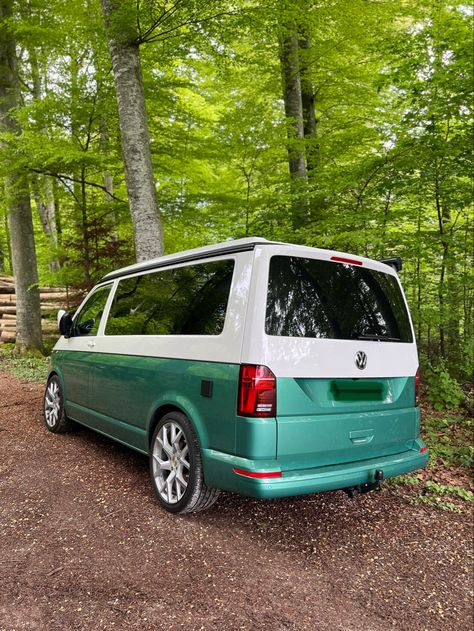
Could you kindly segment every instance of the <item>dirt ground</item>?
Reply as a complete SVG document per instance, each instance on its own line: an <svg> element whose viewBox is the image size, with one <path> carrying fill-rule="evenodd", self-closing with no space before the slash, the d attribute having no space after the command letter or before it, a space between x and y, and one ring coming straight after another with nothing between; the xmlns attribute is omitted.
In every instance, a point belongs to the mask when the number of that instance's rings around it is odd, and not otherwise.
<svg viewBox="0 0 474 631"><path fill-rule="evenodd" d="M146 629L175 630L313 630L330 631L441 630L472 631L472 526L469 516L408 504L387 489L351 500L341 492L263 502L224 493L210 512L179 518L162 511L152 495L147 459L83 428L64 436L48 434L41 419L42 386L21 382L0 372L0 630Z"/></svg>

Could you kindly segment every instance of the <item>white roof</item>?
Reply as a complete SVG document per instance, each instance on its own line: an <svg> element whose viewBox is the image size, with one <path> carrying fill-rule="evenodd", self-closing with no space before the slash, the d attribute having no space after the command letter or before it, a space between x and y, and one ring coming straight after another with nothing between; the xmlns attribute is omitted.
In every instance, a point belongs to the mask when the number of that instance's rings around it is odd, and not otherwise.
<svg viewBox="0 0 474 631"><path fill-rule="evenodd" d="M111 272L103 277L100 282L123 276L144 270L148 270L180 262L185 262L238 252L252 250L260 244L286 246L299 250L301 253L314 254L316 252L326 258L332 255L355 258L360 261L365 263L369 263L369 266L377 268L388 273L387 265L378 261L357 255L349 254L342 252L274 241L270 241L260 237L249 237L234 240L230 240L212 245L182 251L127 266Z"/></svg>

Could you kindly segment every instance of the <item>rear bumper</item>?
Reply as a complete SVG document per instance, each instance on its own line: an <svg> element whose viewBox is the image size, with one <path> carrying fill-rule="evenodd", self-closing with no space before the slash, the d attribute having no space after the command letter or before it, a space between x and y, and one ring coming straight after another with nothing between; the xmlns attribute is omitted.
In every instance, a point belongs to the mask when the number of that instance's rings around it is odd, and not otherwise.
<svg viewBox="0 0 474 631"><path fill-rule="evenodd" d="M211 450L203 450L204 470L207 484L244 495L265 499L299 495L346 488L373 482L376 469L382 470L385 479L424 468L428 462L428 451L420 453L419 449L425 445L419 438L416 442L417 450L412 449L398 454L349 463L301 470L283 471L280 478L250 478L233 472L234 468L250 471L270 472L279 470L278 460L250 460Z"/></svg>

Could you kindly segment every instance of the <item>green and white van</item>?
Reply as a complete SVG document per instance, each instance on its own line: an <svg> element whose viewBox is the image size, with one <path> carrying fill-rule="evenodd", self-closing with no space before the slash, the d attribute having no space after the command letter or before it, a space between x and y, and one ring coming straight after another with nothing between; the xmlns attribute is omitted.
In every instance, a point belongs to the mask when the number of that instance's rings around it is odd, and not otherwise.
<svg viewBox="0 0 474 631"><path fill-rule="evenodd" d="M420 414L417 405L418 357L411 319L396 270L399 258L381 262L333 251L247 238L166 256L130 266L106 275L91 291L73 317L62 311L58 316L62 335L54 348L44 401L45 425L52 432L65 432L75 421L149 456L151 477L159 501L166 510L180 514L212 506L221 489L259 498L274 498L344 488L350 495L379 488L382 479L423 468L429 459L426 447L419 436Z"/></svg>

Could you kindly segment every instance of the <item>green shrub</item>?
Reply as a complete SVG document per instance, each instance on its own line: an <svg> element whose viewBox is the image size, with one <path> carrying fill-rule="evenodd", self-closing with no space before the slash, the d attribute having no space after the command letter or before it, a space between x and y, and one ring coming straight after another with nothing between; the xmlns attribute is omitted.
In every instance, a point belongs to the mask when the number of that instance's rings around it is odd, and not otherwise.
<svg viewBox="0 0 474 631"><path fill-rule="evenodd" d="M430 366L427 372L428 398L432 403L435 410L440 410L454 408L458 407L462 402L464 398L463 392L458 382L450 376L444 364L441 361L436 367Z"/></svg>
<svg viewBox="0 0 474 631"><path fill-rule="evenodd" d="M430 467L436 467L441 462L448 467L471 467L474 463L474 449L472 446L472 440L473 424L471 419L462 415L446 415L440 416L436 414L425 414L422 419L423 425L423 434L430 451Z"/></svg>

